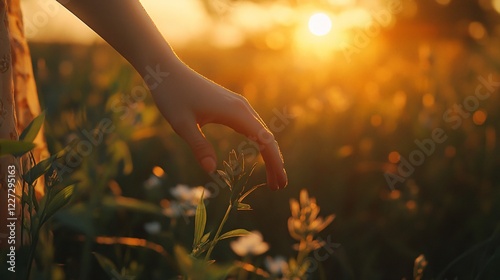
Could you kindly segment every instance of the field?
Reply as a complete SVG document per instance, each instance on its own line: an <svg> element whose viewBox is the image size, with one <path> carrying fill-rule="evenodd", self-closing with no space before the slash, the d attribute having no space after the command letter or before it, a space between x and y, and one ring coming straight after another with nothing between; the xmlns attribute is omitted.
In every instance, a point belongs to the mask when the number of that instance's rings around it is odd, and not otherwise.
<svg viewBox="0 0 500 280"><path fill-rule="evenodd" d="M483 23L487 34L480 37L473 27L461 28L462 21L446 16L441 20L429 21L422 15L418 24L410 20L402 21L393 28L384 30L350 55L341 49L303 51L287 45L275 50L257 36L238 48L220 49L200 44L175 50L183 61L205 76L246 97L270 127L280 144L289 178L289 186L284 190L273 192L264 187L258 189L245 200L254 210L231 213L226 229L241 228L260 231L269 251L250 260L254 266L266 269L266 256L290 258L298 253L291 247L296 241L289 235L290 198L297 199L302 188L317 200L322 218L334 213L336 219L318 234L320 240L340 244L332 250L318 250L311 254L316 268L308 270L310 279L413 279L415 259L423 254L427 262L422 279L495 279L499 274L500 161L499 144L500 31L497 18ZM227 207L228 189L213 187L218 177L206 175L198 165L188 147L159 114L150 96L134 90L143 83L132 67L112 49L104 45L72 45L32 43L31 50L42 106L47 112L45 132L52 153L84 141L92 143L91 153L61 159L65 162L64 176L80 181L71 202L51 220L54 244L54 271L70 280L83 272L100 280L105 273L90 252L96 252L114 263L124 275L134 275L141 279L166 279L179 274L174 249L174 243L190 250L195 226L193 212L171 213L176 196L170 191L178 185L203 186L213 195L206 200L208 216L207 231L215 231ZM211 124L202 129L217 150L219 170L232 149L244 154L248 164L257 163L256 171L250 179L251 185L266 182L263 162L245 138L222 126ZM229 241L222 239L211 256L222 264L244 259L232 252ZM165 209L162 213L141 209L139 201ZM95 130L103 120L109 120L113 128L107 131ZM112 201L116 197L138 199L124 206ZM103 237L131 237L135 240L110 240ZM248 279L261 279L264 275L249 273ZM84 236L93 236L96 242L90 242ZM92 142L87 136L97 131ZM147 247L138 239L152 242ZM150 249L152 243L162 248Z"/></svg>

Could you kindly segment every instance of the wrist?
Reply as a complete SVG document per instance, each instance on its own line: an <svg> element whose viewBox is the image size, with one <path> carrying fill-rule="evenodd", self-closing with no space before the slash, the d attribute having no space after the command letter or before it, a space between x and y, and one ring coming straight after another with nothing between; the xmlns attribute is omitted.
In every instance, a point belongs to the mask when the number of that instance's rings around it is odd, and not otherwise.
<svg viewBox="0 0 500 280"><path fill-rule="evenodd" d="M163 50L162 52L158 52L158 55L153 54L149 53L144 54L139 63L135 64L134 67L138 72L151 92L153 92L164 82L170 78L173 73L179 72L180 66L181 68L183 64L173 51L169 47L168 51Z"/></svg>

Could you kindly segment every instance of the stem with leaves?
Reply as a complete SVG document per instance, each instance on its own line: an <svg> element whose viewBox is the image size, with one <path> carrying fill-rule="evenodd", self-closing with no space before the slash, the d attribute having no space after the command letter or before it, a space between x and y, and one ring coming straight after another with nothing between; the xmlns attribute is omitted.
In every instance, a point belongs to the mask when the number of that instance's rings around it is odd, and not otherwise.
<svg viewBox="0 0 500 280"><path fill-rule="evenodd" d="M230 203L221 222L215 235L213 240L210 244L210 246L205 257L205 261L209 261L210 260L210 256L218 241L219 241L219 237L223 227L225 224L233 207Z"/></svg>

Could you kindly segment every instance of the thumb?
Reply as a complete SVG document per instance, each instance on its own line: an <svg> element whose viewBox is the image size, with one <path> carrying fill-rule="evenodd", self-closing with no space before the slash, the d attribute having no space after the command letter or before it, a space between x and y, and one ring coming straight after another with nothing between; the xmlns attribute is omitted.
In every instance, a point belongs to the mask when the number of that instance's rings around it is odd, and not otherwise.
<svg viewBox="0 0 500 280"><path fill-rule="evenodd" d="M216 169L216 157L214 149L210 142L208 141L198 125L195 123L191 123L175 130L178 134L187 142L202 168L208 173L213 173Z"/></svg>

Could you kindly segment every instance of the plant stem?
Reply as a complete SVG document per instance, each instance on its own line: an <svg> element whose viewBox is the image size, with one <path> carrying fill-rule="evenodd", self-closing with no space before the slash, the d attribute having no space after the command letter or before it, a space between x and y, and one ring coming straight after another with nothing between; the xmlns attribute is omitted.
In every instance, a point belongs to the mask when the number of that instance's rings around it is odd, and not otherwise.
<svg viewBox="0 0 500 280"><path fill-rule="evenodd" d="M230 203L220 224L212 242L211 241L210 246L207 253L205 257L205 261L208 261L213 250L218 241L218 239L222 230L222 229L228 218L232 208L232 203Z"/></svg>
<svg viewBox="0 0 500 280"><path fill-rule="evenodd" d="M43 208L37 223L34 231L33 218L31 214L31 207L29 207L30 219L30 231L31 242L28 257L28 265L26 273L26 279L30 278L31 269L34 261L36 250L38 243L39 238L39 234L45 219L45 213L46 207ZM52 198L52 193L50 189L46 195L46 199L47 203L44 205L48 205ZM28 186L32 188L34 186ZM23 215L24 217L24 212Z"/></svg>

